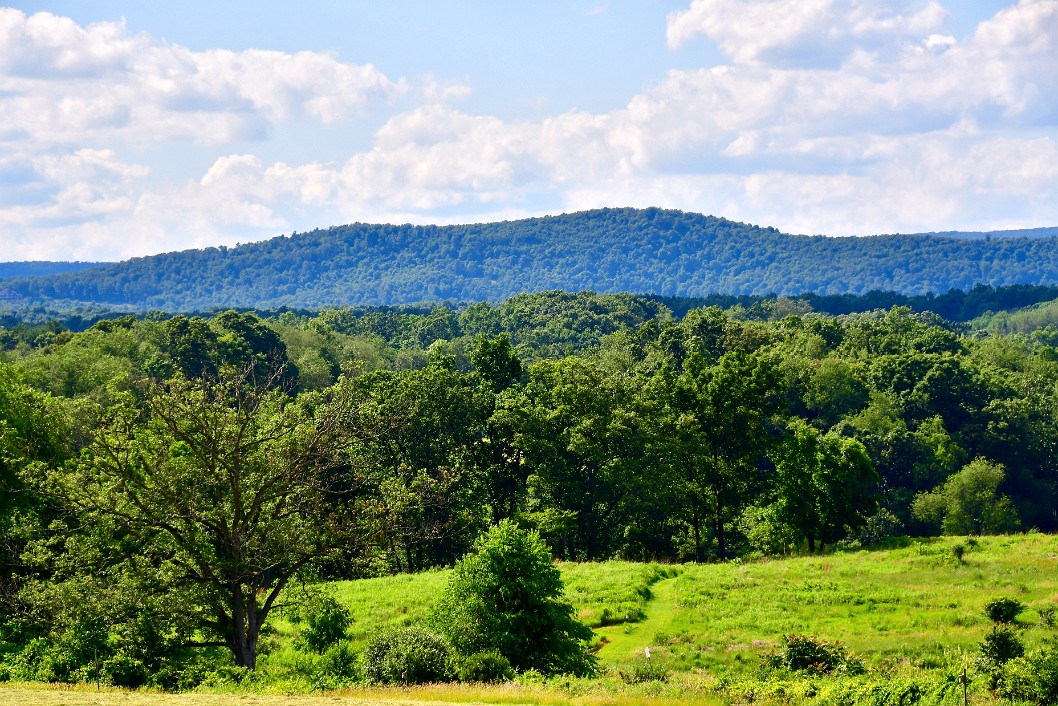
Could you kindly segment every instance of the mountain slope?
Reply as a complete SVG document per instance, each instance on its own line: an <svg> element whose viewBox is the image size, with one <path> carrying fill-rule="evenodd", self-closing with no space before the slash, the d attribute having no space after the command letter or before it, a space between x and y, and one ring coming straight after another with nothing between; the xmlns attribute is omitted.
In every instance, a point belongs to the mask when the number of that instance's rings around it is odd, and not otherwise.
<svg viewBox="0 0 1058 706"><path fill-rule="evenodd" d="M60 273L78 271L110 263L70 261L22 261L18 262L0 262L0 279L34 277Z"/></svg>
<svg viewBox="0 0 1058 706"><path fill-rule="evenodd" d="M394 304L434 300L498 300L519 292L558 289L702 296L713 293L859 293L884 289L914 295L976 285L1047 284L1058 281L1058 240L1052 238L975 240L930 236L877 236L857 239L783 235L777 231L698 214L656 209L603 209L572 214L499 223L447 226L347 225L230 248L185 251L131 260L77 272L3 282L10 291L31 302L58 300L131 307L187 310L223 306L329 306L349 304Z"/></svg>

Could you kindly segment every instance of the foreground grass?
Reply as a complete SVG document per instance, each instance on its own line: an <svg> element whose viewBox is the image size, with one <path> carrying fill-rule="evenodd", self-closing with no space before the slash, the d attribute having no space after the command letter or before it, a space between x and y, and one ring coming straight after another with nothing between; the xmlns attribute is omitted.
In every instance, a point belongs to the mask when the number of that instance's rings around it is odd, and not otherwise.
<svg viewBox="0 0 1058 706"><path fill-rule="evenodd" d="M653 697L640 694L572 693L550 688L511 684L491 686L477 685L433 685L405 688L343 689L324 693L291 694L199 693L170 694L141 691L132 691L81 685L0 684L0 703L27 706L223 706L236 703L242 706L326 706L330 704L345 706L428 706L432 704L462 704L466 706L506 705L547 706L675 706L720 706L725 702L715 696L680 698Z"/></svg>

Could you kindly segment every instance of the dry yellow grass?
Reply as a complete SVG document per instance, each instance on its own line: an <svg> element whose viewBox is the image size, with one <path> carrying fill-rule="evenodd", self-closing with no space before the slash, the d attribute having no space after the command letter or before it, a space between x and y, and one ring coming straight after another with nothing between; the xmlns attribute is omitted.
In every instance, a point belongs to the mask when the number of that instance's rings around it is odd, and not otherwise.
<svg viewBox="0 0 1058 706"><path fill-rule="evenodd" d="M0 684L0 705L5 706L421 706L459 704L466 706L634 706L672 706L692 704L700 706L715 706L719 700L653 698L640 696L594 694L574 696L551 690L510 684L492 686L470 685L442 685L406 688L354 689L310 695L192 693L178 694L118 690L104 687L98 691L93 685L16 684Z"/></svg>

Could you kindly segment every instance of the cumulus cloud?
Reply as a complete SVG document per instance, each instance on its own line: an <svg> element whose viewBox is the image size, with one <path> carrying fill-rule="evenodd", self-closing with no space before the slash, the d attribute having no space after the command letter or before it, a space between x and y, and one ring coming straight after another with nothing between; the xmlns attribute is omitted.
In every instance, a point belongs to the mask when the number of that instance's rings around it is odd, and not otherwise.
<svg viewBox="0 0 1058 706"><path fill-rule="evenodd" d="M669 17L669 44L677 46L699 36L714 40L732 57L729 65L673 70L614 110L600 114L576 110L533 121L511 121L450 106L470 88L427 76L412 105L389 115L365 148L327 163L263 158L238 147L180 183L142 185L147 171L105 146L39 154L16 150L0 162L0 227L25 244L46 226L73 250L61 258L95 249L111 258L265 237L281 232L356 220L437 223L514 217L603 206L660 206L707 212L796 232L846 234L962 228L998 228L1058 224L1058 1L1022 0L980 24L973 36L959 38L943 33L944 9L936 2L884 2L869 0L696 1ZM321 54L189 52L107 24L82 28L51 16L26 17L8 10L0 19L0 47L8 36L36 49L35 59L0 48L1 86L0 145L26 145L36 134L69 135L70 142L172 138L219 142L266 132L273 122L291 120L337 121L406 89L368 67L353 67ZM39 102L38 126L23 117L6 124L4 112L20 99ZM805 49L822 36L832 49L826 62L802 60ZM131 235L128 242L104 247L106 228ZM43 33L29 26L38 21L55 24L61 32ZM97 80L107 87L99 101L85 86ZM59 48L67 43L88 58L71 59ZM24 186L4 190L5 180Z"/></svg>
<svg viewBox="0 0 1058 706"><path fill-rule="evenodd" d="M842 61L854 48L868 47L878 49L891 46L894 40L913 40L939 26L948 15L938 1L882 0L694 0L690 8L669 14L667 26L667 38L670 48L677 48L691 40L701 36L711 39L737 63L779 63L815 65Z"/></svg>
<svg viewBox="0 0 1058 706"><path fill-rule="evenodd" d="M158 41L146 34L131 34L122 23L103 22L81 27L69 19L42 12L28 16L17 10L0 7L0 123L22 144L48 145L119 140L140 144L172 139L214 144L266 137L271 123L305 119L331 124L407 91L404 82L390 80L373 66L342 63L334 55L314 52L287 53L257 50L238 52L219 50L198 52Z"/></svg>

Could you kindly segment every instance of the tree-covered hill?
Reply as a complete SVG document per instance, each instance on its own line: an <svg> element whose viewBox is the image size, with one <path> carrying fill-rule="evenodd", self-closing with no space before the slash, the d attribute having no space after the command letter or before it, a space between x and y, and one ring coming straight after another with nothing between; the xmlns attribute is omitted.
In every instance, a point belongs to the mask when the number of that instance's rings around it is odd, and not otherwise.
<svg viewBox="0 0 1058 706"><path fill-rule="evenodd" d="M651 293L666 296L700 297L712 294L841 294L888 290L909 295L972 289L973 285L1050 284L1058 281L1058 240L1051 238L1002 238L982 240L936 236L897 235L848 238L785 235L775 230L699 214L653 209L609 209L499 223L441 226L351 224L229 248L182 251L51 276L5 280L5 288L28 303L61 301L145 309L190 310L222 306L305 307L433 301L495 301L522 292L550 290Z"/></svg>
<svg viewBox="0 0 1058 706"><path fill-rule="evenodd" d="M972 232L962 231L949 231L920 234L967 239L978 239L989 240L993 238L1049 238L1058 237L1058 227L1041 227L1022 229Z"/></svg>
<svg viewBox="0 0 1058 706"><path fill-rule="evenodd" d="M67 261L19 261L17 262L0 262L0 280L12 278L32 277L43 276L52 274L79 271L108 263L95 262Z"/></svg>

